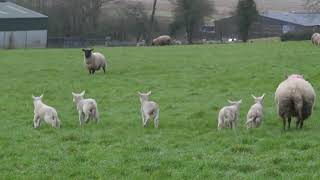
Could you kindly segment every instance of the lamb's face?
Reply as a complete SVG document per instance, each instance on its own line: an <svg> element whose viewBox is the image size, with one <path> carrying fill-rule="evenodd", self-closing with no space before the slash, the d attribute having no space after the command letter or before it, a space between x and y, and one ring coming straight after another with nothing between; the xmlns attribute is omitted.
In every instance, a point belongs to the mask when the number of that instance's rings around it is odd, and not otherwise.
<svg viewBox="0 0 320 180"><path fill-rule="evenodd" d="M147 92L149 93L144 93L138 92L139 96L140 96L140 100L141 102L146 101L150 100L149 99L149 95L151 94L151 91Z"/></svg>
<svg viewBox="0 0 320 180"><path fill-rule="evenodd" d="M228 103L229 101L230 105L233 105L240 106L240 105L242 102L242 100L236 101L232 101L228 100Z"/></svg>
<svg viewBox="0 0 320 180"><path fill-rule="evenodd" d="M257 103L261 103L262 105L264 98L265 94L261 95L263 96L257 97L256 98L253 94L252 96L256 104Z"/></svg>
<svg viewBox="0 0 320 180"><path fill-rule="evenodd" d="M40 101L42 101L43 95L42 95L38 97L32 95L33 102L36 103Z"/></svg>
<svg viewBox="0 0 320 180"><path fill-rule="evenodd" d="M82 50L84 53L86 58L90 58L92 54L92 51L95 49L82 49Z"/></svg>
<svg viewBox="0 0 320 180"><path fill-rule="evenodd" d="M75 93L72 92L73 98L73 102L76 103L83 99L85 92L84 90L83 92L79 94Z"/></svg>

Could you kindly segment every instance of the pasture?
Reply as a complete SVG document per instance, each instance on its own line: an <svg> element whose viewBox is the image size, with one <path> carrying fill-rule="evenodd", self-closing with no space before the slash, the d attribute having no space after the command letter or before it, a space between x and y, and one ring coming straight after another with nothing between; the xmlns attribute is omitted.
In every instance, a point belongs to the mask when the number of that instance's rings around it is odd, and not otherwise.
<svg viewBox="0 0 320 180"><path fill-rule="evenodd" d="M109 68L106 76L101 71L91 76L83 66L83 55L80 49L0 50L0 64L1 82L0 90L1 114L0 139L0 175L2 179L119 179L259 179L270 178L285 179L291 178L300 179L318 179L320 175L320 142L320 112L317 105L311 118L306 121L302 130L296 130L294 125L291 130L283 132L282 123L277 116L273 98L276 87L284 78L285 74L301 73L311 82L318 94L320 86L320 51L309 42L259 42L244 44L178 46L174 47L147 47L95 48L105 54L109 61ZM97 100L101 118L100 124L90 123L80 127L71 92L80 92L86 90L86 97L91 97ZM33 129L33 105L31 95L37 95L44 94L43 102L57 109L62 125L61 129L54 129L42 122L40 129ZM146 92L152 90L151 99L160 104L160 128L155 130L151 121L148 128L143 128L139 111L140 107L137 91ZM220 108L228 104L226 99L235 100L242 98L240 121L237 129L217 131L217 116ZM253 102L251 94L259 95L266 93L264 107L265 117L261 128L247 131L244 126L247 111Z"/></svg>

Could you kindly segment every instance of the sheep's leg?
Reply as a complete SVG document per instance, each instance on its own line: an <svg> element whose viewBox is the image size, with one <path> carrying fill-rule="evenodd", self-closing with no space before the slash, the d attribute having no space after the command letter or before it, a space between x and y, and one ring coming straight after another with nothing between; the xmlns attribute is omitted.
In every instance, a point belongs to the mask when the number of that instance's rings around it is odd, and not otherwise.
<svg viewBox="0 0 320 180"><path fill-rule="evenodd" d="M155 114L154 117L154 122L155 128L158 128L159 122L159 109L158 109Z"/></svg>
<svg viewBox="0 0 320 180"><path fill-rule="evenodd" d="M290 129L291 119L291 117L288 117L288 129Z"/></svg>
<svg viewBox="0 0 320 180"><path fill-rule="evenodd" d="M145 120L145 118L143 110L141 108L141 110L142 123L144 126Z"/></svg>
<svg viewBox="0 0 320 180"><path fill-rule="evenodd" d="M147 127L148 122L150 118L150 116L149 115L145 115L145 118L144 127Z"/></svg>
<svg viewBox="0 0 320 180"><path fill-rule="evenodd" d="M79 112L79 117L80 125L82 125L84 120L84 117L82 112Z"/></svg>
<svg viewBox="0 0 320 180"><path fill-rule="evenodd" d="M95 72L94 68L92 71L92 74L96 73Z"/></svg>
<svg viewBox="0 0 320 180"><path fill-rule="evenodd" d="M40 117L36 115L34 115L34 128L38 128L40 125Z"/></svg>
<svg viewBox="0 0 320 180"><path fill-rule="evenodd" d="M103 68L104 74L106 73L106 69L104 65L102 68Z"/></svg>
<svg viewBox="0 0 320 180"><path fill-rule="evenodd" d="M300 123L300 129L302 129L303 125L303 120L301 120Z"/></svg>
<svg viewBox="0 0 320 180"><path fill-rule="evenodd" d="M287 119L283 118L283 130L286 130L286 120Z"/></svg>
<svg viewBox="0 0 320 180"><path fill-rule="evenodd" d="M88 114L84 114L84 122L87 123L89 122L90 115Z"/></svg>

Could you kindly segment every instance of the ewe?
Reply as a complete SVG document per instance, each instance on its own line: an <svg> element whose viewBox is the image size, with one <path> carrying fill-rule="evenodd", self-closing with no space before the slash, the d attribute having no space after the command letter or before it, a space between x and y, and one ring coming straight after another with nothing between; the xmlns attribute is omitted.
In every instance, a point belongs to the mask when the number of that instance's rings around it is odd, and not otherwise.
<svg viewBox="0 0 320 180"><path fill-rule="evenodd" d="M141 108L141 114L142 118L143 126L146 127L148 122L151 117L153 117L154 123L155 128L158 128L159 120L159 112L160 110L158 104L152 101L149 101L149 96L151 93L151 91L147 92L149 93L144 93L138 92L139 96L140 96Z"/></svg>
<svg viewBox="0 0 320 180"><path fill-rule="evenodd" d="M246 125L248 129L251 128L258 128L260 126L263 119L263 101L265 94L264 94L260 97L255 97L253 94L252 97L254 98L255 104L253 104L248 112L247 117Z"/></svg>
<svg viewBox="0 0 320 180"><path fill-rule="evenodd" d="M52 127L56 128L60 128L60 121L58 117L57 111L54 108L47 105L42 102L43 95L39 96L41 97L36 97L32 95L34 106L34 128L38 128L40 127L41 119L42 119L47 123L52 125Z"/></svg>
<svg viewBox="0 0 320 180"><path fill-rule="evenodd" d="M94 74L94 73L102 68L105 74L107 66L107 62L105 56L102 54L98 52L91 53L95 49L82 49L82 50L84 53L84 63L87 69L88 69L90 74Z"/></svg>
<svg viewBox="0 0 320 180"><path fill-rule="evenodd" d="M162 35L164 36L160 36L156 38L152 41L152 45L159 46L167 45L171 45L172 41L171 37L167 35Z"/></svg>
<svg viewBox="0 0 320 180"><path fill-rule="evenodd" d="M278 115L282 118L283 122L283 127L285 131L286 127L286 121L288 121L288 128L290 128L291 117L296 117L297 119L296 124L296 128L300 127L301 129L303 126L303 121L307 119L312 113L315 102L316 95L314 90L311 84L307 81L306 81L302 75L293 74L293 75L288 76L286 80L281 83L276 90L275 95L275 99L277 106Z"/></svg>
<svg viewBox="0 0 320 180"><path fill-rule="evenodd" d="M73 101L76 105L78 111L80 124L81 126L84 122L87 123L90 121L88 120L95 120L97 124L99 121L99 114L97 104L95 100L93 99L84 99L85 90L82 93L78 94L72 92L73 97Z"/></svg>
<svg viewBox="0 0 320 180"><path fill-rule="evenodd" d="M230 127L231 129L236 127L237 122L239 118L239 114L240 106L242 102L242 100L238 101L232 101L228 100L228 102L231 104L228 106L226 106L221 109L219 113L218 120L218 128L219 130L225 127Z"/></svg>

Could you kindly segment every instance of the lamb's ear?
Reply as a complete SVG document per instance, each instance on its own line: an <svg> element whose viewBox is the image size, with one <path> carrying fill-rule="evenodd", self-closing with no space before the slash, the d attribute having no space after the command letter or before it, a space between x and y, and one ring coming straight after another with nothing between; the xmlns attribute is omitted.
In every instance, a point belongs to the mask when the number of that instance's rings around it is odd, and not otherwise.
<svg viewBox="0 0 320 180"><path fill-rule="evenodd" d="M72 94L73 96L77 96L76 95L73 91Z"/></svg>
<svg viewBox="0 0 320 180"><path fill-rule="evenodd" d="M43 94L41 94L40 99L44 98L43 97Z"/></svg>
<svg viewBox="0 0 320 180"><path fill-rule="evenodd" d="M242 102L242 99L238 101L239 104L243 103Z"/></svg>
<svg viewBox="0 0 320 180"><path fill-rule="evenodd" d="M85 91L82 91L81 96L84 96L85 95Z"/></svg>
<svg viewBox="0 0 320 180"><path fill-rule="evenodd" d="M136 92L140 95L143 95L140 91Z"/></svg>
<svg viewBox="0 0 320 180"><path fill-rule="evenodd" d="M253 95L250 95L255 99L256 99L258 98Z"/></svg>
<svg viewBox="0 0 320 180"><path fill-rule="evenodd" d="M235 103L234 102L230 100L226 100L231 104Z"/></svg>
<svg viewBox="0 0 320 180"><path fill-rule="evenodd" d="M146 94L149 96L152 92L153 91L150 91Z"/></svg>
<svg viewBox="0 0 320 180"><path fill-rule="evenodd" d="M261 97L261 99L265 99L264 98L266 94L264 93Z"/></svg>
<svg viewBox="0 0 320 180"><path fill-rule="evenodd" d="M32 95L32 99L35 99L35 97L36 96Z"/></svg>

